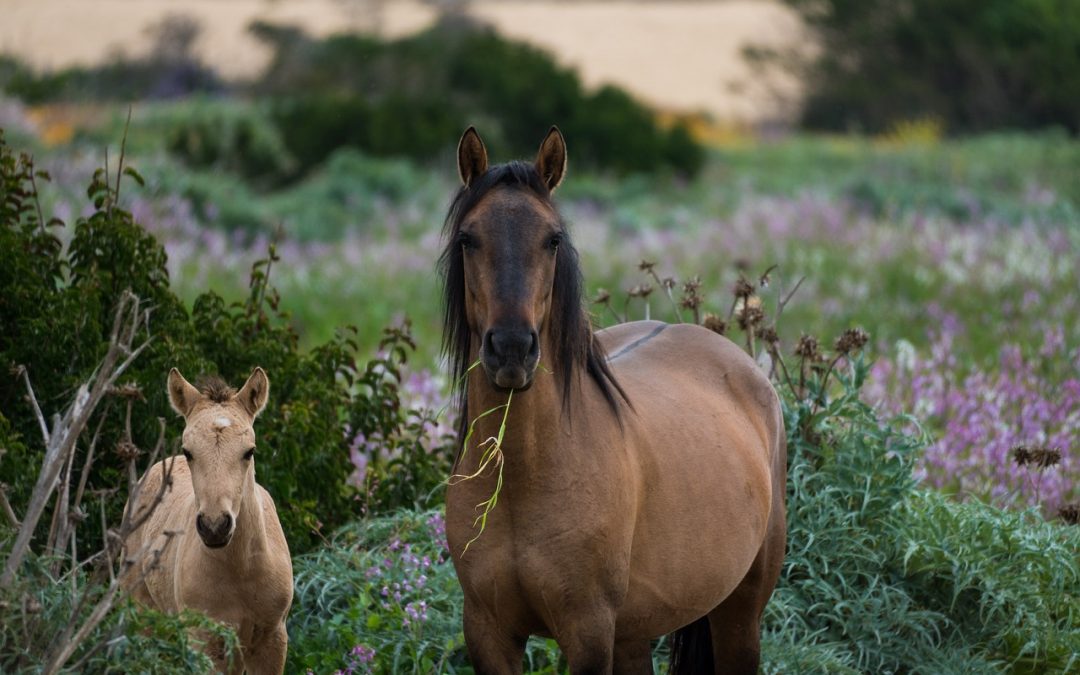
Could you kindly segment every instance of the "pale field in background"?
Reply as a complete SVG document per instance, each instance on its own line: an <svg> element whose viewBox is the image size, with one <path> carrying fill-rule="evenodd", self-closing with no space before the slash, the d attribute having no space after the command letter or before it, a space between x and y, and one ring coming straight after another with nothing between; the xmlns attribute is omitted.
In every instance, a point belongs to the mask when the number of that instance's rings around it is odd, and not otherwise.
<svg viewBox="0 0 1080 675"><path fill-rule="evenodd" d="M609 1L569 2L542 1L504 2L472 1L468 11L508 35L551 50L562 63L577 68L587 87L609 82L625 87L644 102L666 110L704 111L723 121L753 123L783 119L800 92L795 80L773 74L766 83L745 64L740 53L746 45L792 46L805 44L805 35L797 16L774 0L738 0L654 2ZM40 69L96 63L119 51L132 56L146 53L152 44L150 26L173 14L194 17L203 28L196 47L202 58L227 77L240 78L256 74L270 55L245 29L255 19L300 26L308 33L319 36L347 30L377 30L387 36L403 36L431 24L436 14L430 7L413 1L333 0L0 0L0 52L15 54Z"/></svg>

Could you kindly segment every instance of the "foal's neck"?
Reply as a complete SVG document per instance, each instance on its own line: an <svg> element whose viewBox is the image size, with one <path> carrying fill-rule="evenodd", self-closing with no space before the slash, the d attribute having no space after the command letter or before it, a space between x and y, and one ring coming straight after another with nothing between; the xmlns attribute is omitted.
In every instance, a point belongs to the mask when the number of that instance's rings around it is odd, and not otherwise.
<svg viewBox="0 0 1080 675"><path fill-rule="evenodd" d="M237 517L237 522L233 540L228 548L234 562L246 567L255 561L261 560L262 556L256 555L268 549L268 542L262 505L259 498L256 479L252 476L250 481L247 481Z"/></svg>

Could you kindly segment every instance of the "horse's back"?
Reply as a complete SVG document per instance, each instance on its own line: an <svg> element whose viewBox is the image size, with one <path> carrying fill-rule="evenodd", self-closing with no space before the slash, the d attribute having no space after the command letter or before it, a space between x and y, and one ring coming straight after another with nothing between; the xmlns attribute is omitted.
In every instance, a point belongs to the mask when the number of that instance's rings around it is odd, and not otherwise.
<svg viewBox="0 0 1080 675"><path fill-rule="evenodd" d="M633 547L630 585L620 629L626 636L672 630L710 611L740 583L766 538L782 451L783 431L778 399L767 377L748 355L731 341L696 325L638 322L616 326L599 333L612 369L634 408L623 413L627 452L633 453L639 495Z"/></svg>
<svg viewBox="0 0 1080 675"><path fill-rule="evenodd" d="M666 420L675 425L685 424L687 415L715 409L718 405L735 407L744 413L747 419L760 423L770 446L774 444L780 407L774 388L766 375L743 349L725 337L694 324L668 324L656 321L639 321L617 325L598 332L597 336L606 350L611 368L628 393L631 405L637 408L639 400L645 409L639 412L648 416L663 400L676 401L685 412L673 416L666 413L657 422ZM698 397L689 396L690 392L699 393Z"/></svg>

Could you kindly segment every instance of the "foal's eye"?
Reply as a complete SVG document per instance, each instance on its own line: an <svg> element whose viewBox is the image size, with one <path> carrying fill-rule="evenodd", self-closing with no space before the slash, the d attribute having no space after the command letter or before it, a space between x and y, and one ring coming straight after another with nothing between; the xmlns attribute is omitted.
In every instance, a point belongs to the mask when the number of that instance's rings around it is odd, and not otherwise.
<svg viewBox="0 0 1080 675"><path fill-rule="evenodd" d="M185 449L182 451L183 455L188 462L192 462L193 460L192 454L187 450Z"/></svg>
<svg viewBox="0 0 1080 675"><path fill-rule="evenodd" d="M547 244L547 248L552 252L556 252L558 248L562 241L563 235L560 233L552 236L549 240Z"/></svg>
<svg viewBox="0 0 1080 675"><path fill-rule="evenodd" d="M251 447L243 456L243 460L251 460L253 457L255 451L255 447Z"/></svg>

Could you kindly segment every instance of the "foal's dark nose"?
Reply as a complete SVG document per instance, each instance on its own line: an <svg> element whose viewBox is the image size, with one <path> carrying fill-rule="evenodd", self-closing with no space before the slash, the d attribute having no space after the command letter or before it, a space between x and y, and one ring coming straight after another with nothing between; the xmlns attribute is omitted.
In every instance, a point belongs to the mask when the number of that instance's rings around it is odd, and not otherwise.
<svg viewBox="0 0 1080 675"><path fill-rule="evenodd" d="M204 517L200 512L196 519L196 530L206 546L213 548L218 548L226 545L231 538L232 530L232 517L227 513L223 514L216 522Z"/></svg>
<svg viewBox="0 0 1080 675"><path fill-rule="evenodd" d="M508 388L520 388L528 385L539 358L539 341L536 331L529 328L498 328L487 331L484 338L484 366L489 376L497 386Z"/></svg>

